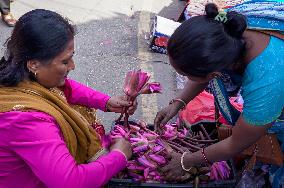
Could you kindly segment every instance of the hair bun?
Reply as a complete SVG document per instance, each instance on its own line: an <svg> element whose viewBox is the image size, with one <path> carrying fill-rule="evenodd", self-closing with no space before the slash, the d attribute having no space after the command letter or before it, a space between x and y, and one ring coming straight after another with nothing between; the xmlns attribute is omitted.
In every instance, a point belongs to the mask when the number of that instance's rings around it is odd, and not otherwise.
<svg viewBox="0 0 284 188"><path fill-rule="evenodd" d="M208 3L207 5L206 3L205 9L206 17L211 18L215 18L218 14L218 8L216 4L212 3Z"/></svg>
<svg viewBox="0 0 284 188"><path fill-rule="evenodd" d="M247 23L246 18L245 16L234 11L229 11L227 14L227 19L228 19L225 25L226 32L232 36L237 38L241 38L243 34L247 27Z"/></svg>

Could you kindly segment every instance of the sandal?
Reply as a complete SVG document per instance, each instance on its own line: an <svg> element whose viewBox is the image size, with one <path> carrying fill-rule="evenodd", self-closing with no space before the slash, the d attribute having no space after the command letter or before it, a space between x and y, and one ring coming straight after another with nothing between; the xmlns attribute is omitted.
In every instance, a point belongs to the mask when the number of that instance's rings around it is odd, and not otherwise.
<svg viewBox="0 0 284 188"><path fill-rule="evenodd" d="M2 15L2 19L5 23L7 25L10 27L14 27L17 21L13 16L11 13L9 13L5 15L3 13Z"/></svg>

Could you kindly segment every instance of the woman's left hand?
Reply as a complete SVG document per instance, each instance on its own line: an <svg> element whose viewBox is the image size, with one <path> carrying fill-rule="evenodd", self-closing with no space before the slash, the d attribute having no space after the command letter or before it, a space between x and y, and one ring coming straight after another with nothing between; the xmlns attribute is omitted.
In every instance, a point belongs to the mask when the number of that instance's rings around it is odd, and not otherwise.
<svg viewBox="0 0 284 188"><path fill-rule="evenodd" d="M121 113L123 112L125 107L129 108L128 109L128 114L133 115L135 111L137 108L137 100L136 100L133 102L127 101L127 96L123 95L125 96L114 96L109 99L106 105L106 107L110 112Z"/></svg>
<svg viewBox="0 0 284 188"><path fill-rule="evenodd" d="M171 159L167 165L161 168L160 169L159 171L163 174L165 175L165 180L171 182L183 181L189 178L190 174L183 170L181 166L181 158L182 154L174 152L171 152L168 157L171 158Z"/></svg>

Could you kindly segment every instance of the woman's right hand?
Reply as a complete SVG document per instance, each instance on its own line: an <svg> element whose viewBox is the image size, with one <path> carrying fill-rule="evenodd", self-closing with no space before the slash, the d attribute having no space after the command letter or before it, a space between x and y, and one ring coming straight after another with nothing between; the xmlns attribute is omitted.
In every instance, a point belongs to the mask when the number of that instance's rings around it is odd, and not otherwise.
<svg viewBox="0 0 284 188"><path fill-rule="evenodd" d="M123 138L118 138L113 140L113 143L110 148L110 151L114 150L118 150L125 154L126 158L129 159L130 159L132 155L132 151L130 142Z"/></svg>
<svg viewBox="0 0 284 188"><path fill-rule="evenodd" d="M178 103L173 103L159 111L156 116L154 121L155 131L159 132L160 134L162 131L162 129L165 124L177 114L181 107Z"/></svg>
<svg viewBox="0 0 284 188"><path fill-rule="evenodd" d="M154 121L155 129L157 131L160 133L162 132L162 129L165 124L178 113L179 110L183 107L183 103L182 103L179 101L175 101L167 107L158 112ZM178 95L176 99L181 99L186 103L187 103L193 99L201 92L205 89L208 84L209 83L201 83L192 81L191 82L190 77L180 95Z"/></svg>

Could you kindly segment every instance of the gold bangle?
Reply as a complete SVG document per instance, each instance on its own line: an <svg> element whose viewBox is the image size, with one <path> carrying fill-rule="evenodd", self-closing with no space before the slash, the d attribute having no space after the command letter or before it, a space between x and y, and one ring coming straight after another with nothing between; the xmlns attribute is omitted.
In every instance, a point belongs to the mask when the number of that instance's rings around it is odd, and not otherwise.
<svg viewBox="0 0 284 188"><path fill-rule="evenodd" d="M169 104L172 104L176 101L181 102L179 103L183 103L182 104L181 110L183 110L186 106L187 105L185 101L181 99L172 99Z"/></svg>
<svg viewBox="0 0 284 188"><path fill-rule="evenodd" d="M100 157L103 155L108 154L106 153L110 153L109 152L107 149L103 148L101 149L89 159L88 160L87 162L89 163L95 161Z"/></svg>
<svg viewBox="0 0 284 188"><path fill-rule="evenodd" d="M184 163L184 159L185 155L189 152L184 152L181 157L181 166L184 171L188 172L194 167L187 168L189 169L185 168Z"/></svg>

